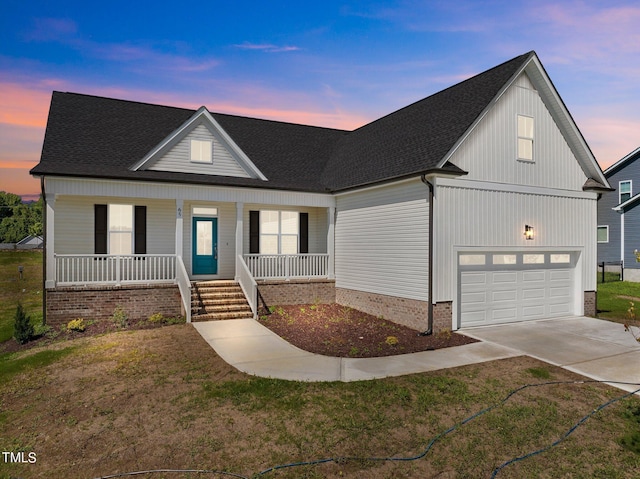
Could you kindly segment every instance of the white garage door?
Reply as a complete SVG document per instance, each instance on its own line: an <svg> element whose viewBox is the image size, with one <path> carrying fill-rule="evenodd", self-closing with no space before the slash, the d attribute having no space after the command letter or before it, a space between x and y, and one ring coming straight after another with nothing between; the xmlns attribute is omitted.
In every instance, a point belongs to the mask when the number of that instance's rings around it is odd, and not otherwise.
<svg viewBox="0 0 640 479"><path fill-rule="evenodd" d="M574 254L569 252L539 253L508 252L508 253L459 253L458 296L458 311L461 327L530 320L571 315L574 314L574 290L573 283L575 263Z"/></svg>

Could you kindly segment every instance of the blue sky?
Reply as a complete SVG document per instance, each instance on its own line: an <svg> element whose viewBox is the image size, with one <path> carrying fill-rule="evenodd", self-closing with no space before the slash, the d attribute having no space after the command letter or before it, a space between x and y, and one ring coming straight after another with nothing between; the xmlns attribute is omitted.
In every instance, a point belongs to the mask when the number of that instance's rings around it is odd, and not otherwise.
<svg viewBox="0 0 640 479"><path fill-rule="evenodd" d="M52 89L194 108L204 105L214 111L332 127L352 129L525 52L535 50L603 169L640 145L640 5L632 1L486 1L320 2L141 2L5 1L0 19L0 189L26 195L39 192L39 184L27 174L39 159Z"/></svg>

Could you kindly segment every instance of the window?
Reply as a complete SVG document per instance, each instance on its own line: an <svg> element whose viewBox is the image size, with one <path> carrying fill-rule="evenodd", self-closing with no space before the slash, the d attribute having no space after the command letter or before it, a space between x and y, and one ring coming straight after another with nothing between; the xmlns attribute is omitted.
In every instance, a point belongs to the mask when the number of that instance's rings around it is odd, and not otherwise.
<svg viewBox="0 0 640 479"><path fill-rule="evenodd" d="M516 255L514 254L494 254L493 257L493 264L516 264Z"/></svg>
<svg viewBox="0 0 640 479"><path fill-rule="evenodd" d="M597 242L600 243L608 243L609 241L609 226L607 225L597 226Z"/></svg>
<svg viewBox="0 0 640 479"><path fill-rule="evenodd" d="M459 257L459 264L467 266L478 265L485 265L485 254L461 254Z"/></svg>
<svg viewBox="0 0 640 479"><path fill-rule="evenodd" d="M126 255L132 254L133 248L133 205L124 205L110 204L108 207L108 223L109 245L109 254Z"/></svg>
<svg viewBox="0 0 640 479"><path fill-rule="evenodd" d="M619 181L619 204L623 203L632 197L632 184L631 180Z"/></svg>
<svg viewBox="0 0 640 479"><path fill-rule="evenodd" d="M517 117L517 131L518 135L517 154L518 159L529 161L533 161L534 122L534 119L531 117L519 115Z"/></svg>
<svg viewBox="0 0 640 479"><path fill-rule="evenodd" d="M545 262L545 255L543 254L523 254L523 264L544 264Z"/></svg>
<svg viewBox="0 0 640 479"><path fill-rule="evenodd" d="M264 210L260 212L260 254L298 254L299 221L299 212Z"/></svg>
<svg viewBox="0 0 640 479"><path fill-rule="evenodd" d="M567 253L562 253L560 254L551 254L550 257L550 263L553 264L567 264L571 262L571 255Z"/></svg>
<svg viewBox="0 0 640 479"><path fill-rule="evenodd" d="M94 254L126 255L135 254L146 254L146 206L137 206L122 204L95 204L94 209Z"/></svg>
<svg viewBox="0 0 640 479"><path fill-rule="evenodd" d="M196 140L192 139L190 143L191 143L190 154L190 159L192 162L205 163L212 163L212 142L207 140L206 141L200 140Z"/></svg>

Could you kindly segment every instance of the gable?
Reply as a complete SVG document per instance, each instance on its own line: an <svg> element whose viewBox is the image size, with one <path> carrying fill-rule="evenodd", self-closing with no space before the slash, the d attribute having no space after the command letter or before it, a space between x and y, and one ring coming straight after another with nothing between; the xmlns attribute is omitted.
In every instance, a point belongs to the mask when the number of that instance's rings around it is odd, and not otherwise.
<svg viewBox="0 0 640 479"><path fill-rule="evenodd" d="M146 167L146 169L156 171L178 172L213 175L249 178L252 176L241 165L236 156L223 140L201 122L180 140L163 155L158 157L156 161ZM211 163L204 163L191 161L191 140L211 142L212 154Z"/></svg>
<svg viewBox="0 0 640 479"><path fill-rule="evenodd" d="M455 152L450 161L469 173L466 179L521 185L563 189L581 191L587 178L579 162L549 110L543 98L526 72L522 71L495 103ZM518 140L518 115L533 118L534 124L533 148L534 154L533 162L518 160L517 144Z"/></svg>
<svg viewBox="0 0 640 479"><path fill-rule="evenodd" d="M131 169L135 171L157 171L243 178L266 179L246 155L208 112L205 107L201 107L189 120L167 137ZM193 149L200 149L208 152L205 159L196 159L192 154Z"/></svg>

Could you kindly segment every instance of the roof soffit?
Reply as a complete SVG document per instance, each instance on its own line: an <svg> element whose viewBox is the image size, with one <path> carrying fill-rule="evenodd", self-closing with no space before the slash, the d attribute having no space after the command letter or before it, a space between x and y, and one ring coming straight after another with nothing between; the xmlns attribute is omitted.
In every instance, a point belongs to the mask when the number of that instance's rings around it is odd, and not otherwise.
<svg viewBox="0 0 640 479"><path fill-rule="evenodd" d="M152 165L177 144L199 125L205 126L212 134L217 133L229 149L234 155L243 169L253 178L267 181L267 177L264 175L221 126L203 105L195 112L193 116L170 134L157 145L140 161L129 168L133 171L140 171L145 170Z"/></svg>

